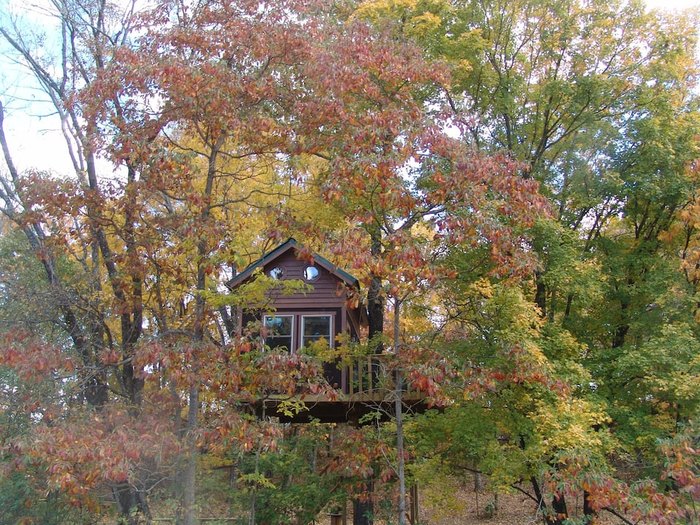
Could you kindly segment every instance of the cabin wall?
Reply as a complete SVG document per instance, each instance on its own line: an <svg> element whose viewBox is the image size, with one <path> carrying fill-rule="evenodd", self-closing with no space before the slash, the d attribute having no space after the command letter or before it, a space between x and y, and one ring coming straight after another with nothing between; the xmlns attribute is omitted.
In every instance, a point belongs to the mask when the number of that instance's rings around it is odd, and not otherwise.
<svg viewBox="0 0 700 525"><path fill-rule="evenodd" d="M289 295L273 290L268 293L269 302L265 308L253 307L245 310L243 316L243 325L256 321L261 324L264 315L294 315L293 342L292 340L293 352L300 348L301 320L303 315L331 315L333 320L332 334L334 339L341 333L348 332L353 340L359 340L360 336L359 331L361 316L358 309L348 308L347 303L348 295L343 281L320 265L296 257L295 250L290 250L266 263L261 270L266 274L271 276L271 270L278 268L282 270L281 280L297 280L309 284L310 290ZM342 370L334 363L326 363L324 367L324 375L330 384L336 388L346 389L348 371ZM318 277L311 281L304 279L304 270L313 265L318 271ZM335 340L330 343L335 346Z"/></svg>
<svg viewBox="0 0 700 525"><path fill-rule="evenodd" d="M305 268L312 265L308 261L300 260L290 251L267 264L264 268L266 275L272 268L279 267L284 271L282 280L300 280L308 283L313 289L305 293L297 293L290 295L284 295L278 292L271 292L270 296L273 301L275 309L304 308L310 305L322 308L342 307L346 301L346 294L343 282L319 265L313 265L319 270L319 277L315 280L310 282L304 281L304 272Z"/></svg>

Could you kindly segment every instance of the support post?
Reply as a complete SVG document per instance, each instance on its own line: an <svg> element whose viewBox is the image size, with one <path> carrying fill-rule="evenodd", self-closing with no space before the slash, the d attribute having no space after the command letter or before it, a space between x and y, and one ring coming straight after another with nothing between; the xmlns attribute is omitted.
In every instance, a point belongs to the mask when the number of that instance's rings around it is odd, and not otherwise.
<svg viewBox="0 0 700 525"><path fill-rule="evenodd" d="M410 509L409 518L411 525L417 525L419 518L419 511L418 490L418 486L414 483L410 489Z"/></svg>
<svg viewBox="0 0 700 525"><path fill-rule="evenodd" d="M357 499L353 500L353 525L373 525L373 515L374 511L372 498L373 490L374 492L373 480L369 479L365 484L365 491L369 496L367 500L363 501Z"/></svg>

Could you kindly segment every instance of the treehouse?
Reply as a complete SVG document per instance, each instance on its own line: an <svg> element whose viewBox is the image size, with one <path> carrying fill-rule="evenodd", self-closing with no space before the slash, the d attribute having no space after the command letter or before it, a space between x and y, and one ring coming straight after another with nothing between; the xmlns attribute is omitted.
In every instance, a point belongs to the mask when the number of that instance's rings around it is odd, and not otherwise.
<svg viewBox="0 0 700 525"><path fill-rule="evenodd" d="M314 342L323 339L333 348L340 334L347 334L351 340L359 341L362 330L367 327L367 310L358 299L360 295L359 280L317 254L303 254L295 239L289 239L240 272L226 284L233 290L254 279L261 273L281 284L267 292L265 306L255 305L241 312L242 327L254 323L260 326L266 347L294 353ZM389 415L393 409L396 394L393 390L392 374L387 372L387 356L377 354L354 359L351 363L341 366L336 362L325 363L323 368L325 379L332 388L332 394L305 394L300 392L295 398L303 402L306 409L294 416L281 410L290 400L288 396L274 394L258 401L256 408L258 413L278 417L283 421L300 422L316 419L322 422L361 422L364 416L370 413ZM416 392L404 391L401 396L404 407L414 410L424 408L424 400ZM301 290L284 291L283 281L292 281L305 284Z"/></svg>

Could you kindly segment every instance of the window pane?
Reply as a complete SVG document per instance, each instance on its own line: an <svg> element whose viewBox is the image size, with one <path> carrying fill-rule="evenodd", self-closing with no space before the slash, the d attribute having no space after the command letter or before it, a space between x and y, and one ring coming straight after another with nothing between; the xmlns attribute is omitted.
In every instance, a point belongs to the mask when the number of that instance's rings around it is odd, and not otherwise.
<svg viewBox="0 0 700 525"><path fill-rule="evenodd" d="M303 316L302 329L303 338L302 345L305 346L309 343L323 338L327 341L329 345L332 345L331 328L331 316L327 315L322 316Z"/></svg>
<svg viewBox="0 0 700 525"><path fill-rule="evenodd" d="M269 271L268 275L273 279L278 280L282 278L284 274L284 270L282 268L278 267L274 267Z"/></svg>
<svg viewBox="0 0 700 525"><path fill-rule="evenodd" d="M267 330L267 335L264 342L272 349L283 349L291 351L292 347L292 328L293 316L265 316L264 323Z"/></svg>
<svg viewBox="0 0 700 525"><path fill-rule="evenodd" d="M317 279L319 275L319 272L317 268L313 266L309 266L305 268L304 273L304 279L307 281L313 281Z"/></svg>

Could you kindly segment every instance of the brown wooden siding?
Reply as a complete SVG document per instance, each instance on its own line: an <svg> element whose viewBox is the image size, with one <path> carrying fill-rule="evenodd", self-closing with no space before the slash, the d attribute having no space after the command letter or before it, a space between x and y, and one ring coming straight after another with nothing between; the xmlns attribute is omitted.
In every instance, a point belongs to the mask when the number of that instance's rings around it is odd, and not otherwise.
<svg viewBox="0 0 700 525"><path fill-rule="evenodd" d="M269 302L266 308L254 305L247 308L244 317L244 323L255 320L262 321L263 315L294 315L293 340L293 351L297 350L301 341L301 315L332 315L334 337L345 331L349 331L352 338L359 341L359 315L356 309L347 308L345 286L344 282L320 265L314 264L319 273L316 279L307 283L313 288L305 293L284 295L278 291L273 290L268 293ZM305 282L304 270L313 263L297 259L293 249L269 262L261 269L267 275L273 268L278 267L283 270L282 280L299 280ZM324 375L330 384L336 388L347 388L347 370L342 370L334 363L325 363L324 368Z"/></svg>
<svg viewBox="0 0 700 525"><path fill-rule="evenodd" d="M271 297L277 309L286 308L302 308L312 306L324 308L342 307L347 299L341 282L333 275L319 265L315 265L319 272L318 279L308 283L313 289L306 293L298 293L290 295L284 295L271 291ZM283 268L284 274L282 280L304 280L303 272L310 263L306 261L297 259L293 253L289 252L264 266L265 274L275 267Z"/></svg>

